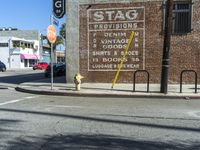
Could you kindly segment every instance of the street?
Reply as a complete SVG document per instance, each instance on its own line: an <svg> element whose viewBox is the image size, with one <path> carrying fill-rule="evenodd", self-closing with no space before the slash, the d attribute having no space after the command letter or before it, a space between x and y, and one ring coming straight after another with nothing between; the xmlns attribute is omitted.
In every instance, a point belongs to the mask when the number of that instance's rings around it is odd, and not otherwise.
<svg viewBox="0 0 200 150"><path fill-rule="evenodd" d="M18 70L16 71L12 70L8 70L5 72L0 72L0 83L17 84L19 84L25 82L30 82L28 81L43 79L44 77L44 70L35 70L35 71L28 69L30 70Z"/></svg>
<svg viewBox="0 0 200 150"><path fill-rule="evenodd" d="M200 115L196 114L196 117L193 112L199 111L199 107L200 101L168 100L149 99L111 98L98 98L64 97L33 95L24 93L20 93L10 89L1 90L0 111L0 120L1 124L0 128L1 136L0 149L4 149L8 150L13 149L21 150L30 149L36 150L43 149L121 149L192 149L199 149L200 133L199 126L200 128Z"/></svg>
<svg viewBox="0 0 200 150"><path fill-rule="evenodd" d="M0 150L61 150L70 149L77 150L82 149L127 150L159 150L163 149L172 150L196 150L200 149L200 117L199 100L171 99L127 98L104 98L82 97L37 95L18 92L13 88L0 88Z"/></svg>
<svg viewBox="0 0 200 150"><path fill-rule="evenodd" d="M200 150L200 25L200 0L64 0L38 1L34 0L20 1L1 0L0 19L0 134L0 150Z"/></svg>

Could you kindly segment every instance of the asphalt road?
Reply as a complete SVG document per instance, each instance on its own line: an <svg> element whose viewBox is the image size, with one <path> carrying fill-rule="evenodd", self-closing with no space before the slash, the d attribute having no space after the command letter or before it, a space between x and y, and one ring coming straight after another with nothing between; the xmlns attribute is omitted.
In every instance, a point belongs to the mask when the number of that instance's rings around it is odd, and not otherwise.
<svg viewBox="0 0 200 150"><path fill-rule="evenodd" d="M36 95L25 93L16 92L13 87L7 88L0 88L0 150L76 150L92 150L96 149L103 150L175 150L200 150L200 100L184 100L156 99L110 98L78 97ZM19 71L15 72L7 72L4 74L0 74L0 84L3 82L13 84L35 80L39 78L43 78L41 71L34 72L30 71L22 72Z"/></svg>
<svg viewBox="0 0 200 150"><path fill-rule="evenodd" d="M36 70L34 71L30 69L31 70L18 70L16 71L12 70L8 70L5 72L0 72L0 83L15 84L19 84L25 82L33 81L35 80L39 80L44 78L44 70Z"/></svg>
<svg viewBox="0 0 200 150"><path fill-rule="evenodd" d="M161 100L157 99L107 98L100 98L53 96L43 96L17 92L13 89L1 89L0 94L0 149L5 150L60 150L71 149L75 150L84 149L91 150L96 149L103 150L127 150L162 150L160 149L191 150L200 149L200 112L199 107L200 101L196 100L171 100L165 99Z"/></svg>

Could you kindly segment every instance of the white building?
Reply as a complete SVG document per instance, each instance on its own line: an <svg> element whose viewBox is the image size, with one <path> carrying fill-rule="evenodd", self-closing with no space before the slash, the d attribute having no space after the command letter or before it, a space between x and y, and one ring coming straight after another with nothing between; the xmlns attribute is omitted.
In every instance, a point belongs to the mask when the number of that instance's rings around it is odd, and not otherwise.
<svg viewBox="0 0 200 150"><path fill-rule="evenodd" d="M6 36L4 37L0 37L0 61L4 62L7 68L14 69L20 69L32 67L35 63L39 61L40 57L39 46L39 41L37 40L26 40L22 38L18 38L10 36L6 37Z"/></svg>

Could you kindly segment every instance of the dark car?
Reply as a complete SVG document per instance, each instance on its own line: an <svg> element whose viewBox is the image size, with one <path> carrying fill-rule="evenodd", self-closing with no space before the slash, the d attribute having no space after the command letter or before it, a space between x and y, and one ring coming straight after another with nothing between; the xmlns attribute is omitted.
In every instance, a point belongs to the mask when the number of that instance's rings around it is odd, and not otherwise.
<svg viewBox="0 0 200 150"><path fill-rule="evenodd" d="M6 67L4 63L0 61L0 71L5 72L6 71Z"/></svg>
<svg viewBox="0 0 200 150"><path fill-rule="evenodd" d="M64 76L66 72L66 68L65 64L53 64L53 74L54 78L56 76ZM51 64L49 64L49 65L45 71L45 77L51 77Z"/></svg>
<svg viewBox="0 0 200 150"><path fill-rule="evenodd" d="M33 70L39 69L42 70L47 68L48 67L48 63L44 62L40 62L38 63L33 66Z"/></svg>

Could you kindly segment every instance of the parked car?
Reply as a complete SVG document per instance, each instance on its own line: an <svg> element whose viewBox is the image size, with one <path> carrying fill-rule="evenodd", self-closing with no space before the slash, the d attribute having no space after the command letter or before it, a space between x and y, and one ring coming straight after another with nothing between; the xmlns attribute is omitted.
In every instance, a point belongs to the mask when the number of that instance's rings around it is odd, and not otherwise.
<svg viewBox="0 0 200 150"><path fill-rule="evenodd" d="M6 70L6 65L4 63L0 61L0 71L5 72Z"/></svg>
<svg viewBox="0 0 200 150"><path fill-rule="evenodd" d="M48 67L48 63L44 62L40 62L38 63L33 66L33 70L39 69L42 70L47 68Z"/></svg>
<svg viewBox="0 0 200 150"><path fill-rule="evenodd" d="M66 65L64 64L53 64L53 74L54 78L56 76L64 76L66 73ZM49 64L49 65L45 71L45 77L51 77L51 64Z"/></svg>

